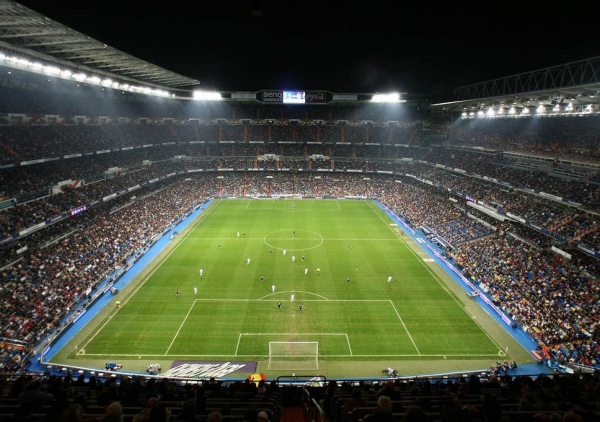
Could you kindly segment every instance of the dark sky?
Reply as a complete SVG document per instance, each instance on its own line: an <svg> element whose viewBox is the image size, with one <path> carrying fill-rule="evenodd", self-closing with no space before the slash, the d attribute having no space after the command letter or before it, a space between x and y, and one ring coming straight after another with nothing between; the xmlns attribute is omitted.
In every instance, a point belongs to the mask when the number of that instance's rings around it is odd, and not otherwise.
<svg viewBox="0 0 600 422"><path fill-rule="evenodd" d="M19 3L122 51L202 82L202 87L228 91L252 91L262 89L324 89L335 92L374 92L394 89L411 93L430 93L435 86L454 87L600 55L600 47L593 16L576 2L491 1L444 3L417 0L365 1L205 0L164 2L135 8L128 3L144 4L136 1L106 2L24 0ZM262 18L252 17L251 9L262 9Z"/></svg>

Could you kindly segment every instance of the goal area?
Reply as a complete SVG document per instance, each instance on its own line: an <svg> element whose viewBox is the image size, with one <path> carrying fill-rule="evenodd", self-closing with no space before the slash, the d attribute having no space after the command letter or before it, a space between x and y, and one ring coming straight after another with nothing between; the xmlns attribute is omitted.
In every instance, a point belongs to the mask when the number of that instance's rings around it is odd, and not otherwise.
<svg viewBox="0 0 600 422"><path fill-rule="evenodd" d="M319 368L318 357L318 342L269 342L268 369L271 370L316 370Z"/></svg>

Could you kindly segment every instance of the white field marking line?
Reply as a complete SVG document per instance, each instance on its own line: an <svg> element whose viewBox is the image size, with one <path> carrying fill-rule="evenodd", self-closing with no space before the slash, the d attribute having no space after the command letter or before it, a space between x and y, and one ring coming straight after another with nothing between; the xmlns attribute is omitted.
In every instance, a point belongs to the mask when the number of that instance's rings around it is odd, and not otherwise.
<svg viewBox="0 0 600 422"><path fill-rule="evenodd" d="M280 335L293 336L291 335L298 336L346 336L347 338L347 333L240 333L240 336L244 335L245 336L269 336Z"/></svg>
<svg viewBox="0 0 600 422"><path fill-rule="evenodd" d="M353 353L350 345L349 338L346 332L346 336L348 347L349 347L350 355L351 356L353 356Z"/></svg>
<svg viewBox="0 0 600 422"><path fill-rule="evenodd" d="M436 274L432 272L430 268L425 264L423 260L418 259L422 266L427 270L446 292L459 306L476 324L480 329L500 351L503 351L502 347L492 338L476 319L473 319L471 314L468 313L465 307L448 289ZM389 227L381 215L371 205L369 202L370 207L388 228L393 231L392 227ZM419 258L415 252L411 247L407 247L416 258ZM397 236L398 240L405 243L401 237Z"/></svg>
<svg viewBox="0 0 600 422"><path fill-rule="evenodd" d="M293 229L282 229L273 231L265 235L263 240L264 244L268 246L273 249L281 250L286 249L272 245L267 242L267 238L271 235L275 233L292 230L295 232L296 231L306 232L314 234L319 237L313 240L319 240L320 238L320 243L317 245L305 248L293 249L288 249L292 252L297 251L302 251L307 250L314 249L322 245L324 240L322 235L316 232L309 230L301 229L297 229L291 228ZM308 239L310 238L299 238L301 240ZM275 240L281 240L280 238Z"/></svg>
<svg viewBox="0 0 600 422"><path fill-rule="evenodd" d="M87 346L97 335L110 321L115 314L113 314L109 316L105 322L100 328L100 329L95 332L92 336L81 348L81 350L85 350L85 349Z"/></svg>
<svg viewBox="0 0 600 422"><path fill-rule="evenodd" d="M358 300L336 299L302 299L302 302L387 302L390 300L386 299L366 300ZM266 300L261 300L264 302L268 301L271 302L275 302L279 300L277 299L270 299Z"/></svg>
<svg viewBox="0 0 600 422"><path fill-rule="evenodd" d="M316 240L333 241L394 241L395 239L391 237L389 238L357 238L353 239L349 238L311 238L313 237L305 238L292 237L290 238L279 238L276 240L289 241ZM237 237L218 238L198 237L187 237L181 240L220 240L224 241L237 239ZM264 237L247 237L244 239L253 240L264 240Z"/></svg>
<svg viewBox="0 0 600 422"><path fill-rule="evenodd" d="M389 302L393 307L396 313L406 332L410 339L418 354L418 355L422 355L421 354L416 344L399 313L392 300L389 300Z"/></svg>
<svg viewBox="0 0 600 422"><path fill-rule="evenodd" d="M164 355L167 356L169 351L177 337L180 331L185 323L195 304L195 300L190 307L189 311L188 312L182 322L180 326L172 340L167 350Z"/></svg>
<svg viewBox="0 0 600 422"><path fill-rule="evenodd" d="M338 201L339 200L335 200L336 203L340 211L342 211L342 209Z"/></svg>
<svg viewBox="0 0 600 422"><path fill-rule="evenodd" d="M282 291L280 292L272 293L257 299L242 299L212 298L199 298L194 301L203 301L210 302L208 301L225 302L254 302L263 301L276 302L281 299L264 299L267 297L279 294L286 293L302 293L309 294L321 297L324 299L304 299L301 301L310 302L389 302L389 299L371 299L367 300L363 299L329 299L323 296L314 293L302 291Z"/></svg>
<svg viewBox="0 0 600 422"><path fill-rule="evenodd" d="M443 358L444 356L449 357L497 357L500 355L496 354L426 354L419 355L415 354L390 354L368 355L359 355L355 354L351 357L364 357L368 358L371 357L375 358L384 357L439 357ZM170 357L248 357L267 357L268 355L259 354L251 355L212 354L198 354L194 355L188 354L171 354ZM98 354L89 354L87 352L85 356L119 357L142 357L146 358L155 357L162 357L165 355L157 354ZM336 357L348 357L348 355L321 355L319 356Z"/></svg>
<svg viewBox="0 0 600 422"><path fill-rule="evenodd" d="M280 291L282 292L273 293L269 294L258 299L256 300L262 300L270 296L271 296L282 293L297 293L295 292L309 294L317 296L321 298L325 301L326 301L330 300L321 295L315 293L304 291ZM250 300L252 299L247 299ZM272 300L275 301L277 300Z"/></svg>
<svg viewBox="0 0 600 422"><path fill-rule="evenodd" d="M238 338L238 347L236 347L236 352L235 356L238 356L237 353L240 341L241 335L248 336L275 336L279 335L292 336L345 336L347 341L348 346L349 348L350 356L354 356L352 351L347 333L240 333L240 338ZM347 355L338 355L341 356L347 357Z"/></svg>
<svg viewBox="0 0 600 422"><path fill-rule="evenodd" d="M239 333L238 340L235 352L235 356L237 356L238 352L238 349L240 344L242 333Z"/></svg>
<svg viewBox="0 0 600 422"><path fill-rule="evenodd" d="M250 206L251 200L248 200L248 203L245 208L247 211L249 204Z"/></svg>
<svg viewBox="0 0 600 422"><path fill-rule="evenodd" d="M180 241L158 264L145 278L131 294L125 300L122 305L123 306L128 302L130 298L134 296L137 292L152 276L162 265L175 251L181 244L182 242ZM205 218L221 201L217 201L214 206L209 209L203 217L199 219L199 220L188 233L188 236ZM91 342L102 330L108 322L108 320L100 329L95 332L92 336L84 345L81 349L85 349ZM180 240L186 240L187 236L186 237ZM113 317L112 314L109 319Z"/></svg>

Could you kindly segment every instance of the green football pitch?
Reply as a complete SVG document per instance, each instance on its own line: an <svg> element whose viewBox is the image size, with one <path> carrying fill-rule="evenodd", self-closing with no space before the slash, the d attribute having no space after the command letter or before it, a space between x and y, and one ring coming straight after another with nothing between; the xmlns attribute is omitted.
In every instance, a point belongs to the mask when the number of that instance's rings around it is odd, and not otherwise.
<svg viewBox="0 0 600 422"><path fill-rule="evenodd" d="M268 373L269 342L318 342L319 374L329 367L332 373L361 374L360 367L382 368L402 362L463 361L496 362L507 345L470 313L463 299L441 279L428 255L411 245L411 241L373 201L329 200L217 200L157 257L121 297L121 308L112 306L88 325L67 357L73 363L97 363L107 361L163 362L167 367L171 361L258 361L258 371ZM497 324L487 321L488 326L499 328Z"/></svg>

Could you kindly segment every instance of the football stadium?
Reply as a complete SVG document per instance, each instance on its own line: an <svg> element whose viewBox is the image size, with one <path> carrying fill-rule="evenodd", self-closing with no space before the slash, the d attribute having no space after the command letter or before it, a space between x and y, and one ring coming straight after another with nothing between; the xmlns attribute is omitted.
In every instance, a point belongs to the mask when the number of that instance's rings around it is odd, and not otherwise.
<svg viewBox="0 0 600 422"><path fill-rule="evenodd" d="M278 88L249 91L200 90L201 82L121 51L18 3L0 2L0 383L0 419L4 421L366 421L592 421L599 417L599 359L600 247L598 211L600 204L600 56L455 87L452 97L429 105L410 92L340 92Z"/></svg>

